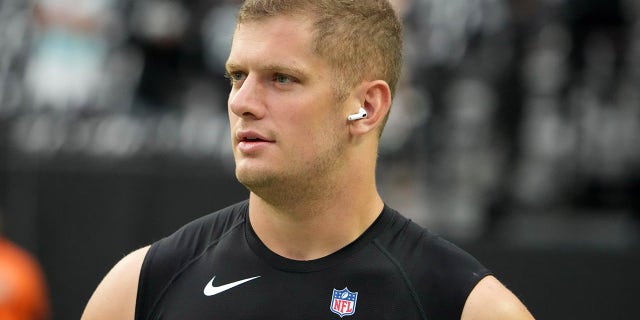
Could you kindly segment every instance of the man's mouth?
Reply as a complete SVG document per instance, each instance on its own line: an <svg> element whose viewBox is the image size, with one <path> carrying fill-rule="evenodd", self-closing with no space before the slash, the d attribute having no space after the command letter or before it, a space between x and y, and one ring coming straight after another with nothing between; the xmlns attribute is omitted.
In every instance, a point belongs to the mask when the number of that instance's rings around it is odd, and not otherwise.
<svg viewBox="0 0 640 320"><path fill-rule="evenodd" d="M260 142L267 141L257 137L246 137L241 140L243 142Z"/></svg>
<svg viewBox="0 0 640 320"><path fill-rule="evenodd" d="M265 142L273 142L275 141L271 140L264 136L258 133L249 131L244 131L246 132L238 132L237 135L238 142L254 143Z"/></svg>

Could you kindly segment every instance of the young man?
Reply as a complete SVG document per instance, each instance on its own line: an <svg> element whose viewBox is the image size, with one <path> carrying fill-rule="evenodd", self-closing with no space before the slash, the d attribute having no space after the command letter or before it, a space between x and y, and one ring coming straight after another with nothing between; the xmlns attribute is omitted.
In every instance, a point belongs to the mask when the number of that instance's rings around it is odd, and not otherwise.
<svg viewBox="0 0 640 320"><path fill-rule="evenodd" d="M471 256L406 219L384 204L377 191L375 179L376 156L379 138L390 108L401 66L401 25L387 0L247 0L240 11L229 58L226 67L232 85L228 103L232 143L238 180L251 191L248 200L194 221L167 238L132 253L119 262L101 283L87 305L83 319L336 319L347 317L354 319L533 319L521 302Z"/></svg>

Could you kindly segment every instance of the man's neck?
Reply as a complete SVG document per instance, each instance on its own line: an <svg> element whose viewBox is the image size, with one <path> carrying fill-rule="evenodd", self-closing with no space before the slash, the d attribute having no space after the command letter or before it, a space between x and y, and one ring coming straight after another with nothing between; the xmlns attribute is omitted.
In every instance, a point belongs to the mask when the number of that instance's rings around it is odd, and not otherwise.
<svg viewBox="0 0 640 320"><path fill-rule="evenodd" d="M251 192L249 210L250 222L257 235L266 246L275 253L287 258L295 260L314 260L333 253L357 239L375 220L381 212L384 205L374 186L373 190L350 193L336 193L321 199L291 202L284 204L275 205Z"/></svg>

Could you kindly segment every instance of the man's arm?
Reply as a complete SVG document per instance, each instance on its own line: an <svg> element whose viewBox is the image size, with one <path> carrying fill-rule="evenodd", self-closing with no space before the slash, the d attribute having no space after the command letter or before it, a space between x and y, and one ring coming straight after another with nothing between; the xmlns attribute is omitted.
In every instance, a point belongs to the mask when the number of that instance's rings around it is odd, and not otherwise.
<svg viewBox="0 0 640 320"><path fill-rule="evenodd" d="M461 320L530 320L535 319L519 299L493 276L487 276L479 282L469 295L466 302L462 313Z"/></svg>
<svg viewBox="0 0 640 320"><path fill-rule="evenodd" d="M116 264L100 283L88 302L81 319L86 320L115 319L134 319L137 293L138 281L142 264L149 247L147 246L133 252L126 256Z"/></svg>

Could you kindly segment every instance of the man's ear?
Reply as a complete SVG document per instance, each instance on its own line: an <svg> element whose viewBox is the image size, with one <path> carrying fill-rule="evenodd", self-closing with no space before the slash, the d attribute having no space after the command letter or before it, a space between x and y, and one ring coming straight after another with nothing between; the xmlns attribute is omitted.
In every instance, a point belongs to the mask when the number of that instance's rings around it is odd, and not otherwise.
<svg viewBox="0 0 640 320"><path fill-rule="evenodd" d="M353 135L363 135L369 132L374 131L378 132L377 128L383 125L384 120L390 109L391 103L391 92L388 84L382 80L375 80L373 81L368 81L361 84L359 98L361 102L361 107L366 111L366 117L355 120L348 120L350 128L350 133ZM358 111L355 107L351 114L357 113Z"/></svg>

